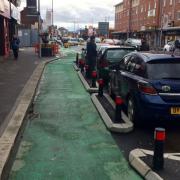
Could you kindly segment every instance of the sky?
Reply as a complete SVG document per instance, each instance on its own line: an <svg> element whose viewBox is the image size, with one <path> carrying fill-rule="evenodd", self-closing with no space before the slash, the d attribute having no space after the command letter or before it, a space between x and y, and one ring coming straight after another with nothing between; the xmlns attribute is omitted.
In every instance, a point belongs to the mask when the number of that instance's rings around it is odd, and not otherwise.
<svg viewBox="0 0 180 180"><path fill-rule="evenodd" d="M121 2L123 0L53 0L54 4L54 24L58 26L58 27L62 26L67 28L71 30L81 28L86 26L84 25L92 25L97 28L97 23L100 21L109 21L111 27L114 27L114 16L115 12L114 5L115 5ZM52 0L40 0L41 8L41 12L42 18L45 18L45 14L47 9L51 9L52 7ZM26 7L26 0L22 0L21 7L20 7L22 10L25 5Z"/></svg>

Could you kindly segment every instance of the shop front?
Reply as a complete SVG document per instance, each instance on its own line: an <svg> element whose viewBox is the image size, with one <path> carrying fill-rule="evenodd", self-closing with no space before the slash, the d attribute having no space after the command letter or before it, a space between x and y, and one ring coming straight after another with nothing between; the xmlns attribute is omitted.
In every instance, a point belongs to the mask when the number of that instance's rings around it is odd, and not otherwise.
<svg viewBox="0 0 180 180"><path fill-rule="evenodd" d="M10 11L10 4L8 0L0 0L0 56L8 55L9 54L10 46L9 31L9 27Z"/></svg>
<svg viewBox="0 0 180 180"><path fill-rule="evenodd" d="M170 28L163 29L163 33L165 40L165 44L170 41L175 41L176 39L180 39L180 27L168 27Z"/></svg>

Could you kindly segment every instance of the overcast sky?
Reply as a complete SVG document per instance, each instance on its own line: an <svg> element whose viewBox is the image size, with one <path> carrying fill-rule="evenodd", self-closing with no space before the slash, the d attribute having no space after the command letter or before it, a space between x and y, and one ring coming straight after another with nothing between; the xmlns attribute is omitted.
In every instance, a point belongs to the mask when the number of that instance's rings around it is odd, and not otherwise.
<svg viewBox="0 0 180 180"><path fill-rule="evenodd" d="M54 0L54 24L60 26L66 26L66 28L70 28L70 29L74 28L74 24L76 29L80 27L84 27L86 25L92 25L97 26L97 22L102 21L110 21L111 26L113 27L114 23L114 13L115 15L114 9L114 5L117 4L123 0ZM47 9L51 9L52 5L52 0L40 0L41 6L41 14L43 18L45 18L45 14ZM21 8L26 5L25 2L27 0L22 0L21 7Z"/></svg>

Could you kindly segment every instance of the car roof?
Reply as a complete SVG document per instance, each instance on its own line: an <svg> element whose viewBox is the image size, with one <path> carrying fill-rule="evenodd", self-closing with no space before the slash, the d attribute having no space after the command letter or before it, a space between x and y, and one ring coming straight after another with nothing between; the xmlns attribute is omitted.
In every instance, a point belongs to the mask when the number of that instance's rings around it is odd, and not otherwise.
<svg viewBox="0 0 180 180"><path fill-rule="evenodd" d="M135 50L135 48L130 46L109 46L108 45L107 50L112 49L130 49Z"/></svg>
<svg viewBox="0 0 180 180"><path fill-rule="evenodd" d="M169 59L173 59L171 58L176 59L180 59L180 56L175 56L168 54L156 54L152 53L138 52L133 52L128 54L134 55L132 54L134 54L141 58L142 59L146 62L153 61L165 60L166 58L166 60Z"/></svg>

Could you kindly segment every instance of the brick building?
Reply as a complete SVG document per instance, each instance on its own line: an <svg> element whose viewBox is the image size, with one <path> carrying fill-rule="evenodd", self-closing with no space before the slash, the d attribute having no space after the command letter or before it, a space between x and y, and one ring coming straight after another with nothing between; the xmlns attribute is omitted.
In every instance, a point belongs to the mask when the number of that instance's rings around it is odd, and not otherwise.
<svg viewBox="0 0 180 180"><path fill-rule="evenodd" d="M114 36L124 39L130 37L145 38L151 47L161 46L169 40L173 40L179 38L180 36L180 0L124 0L120 3L115 6L115 29Z"/></svg>

